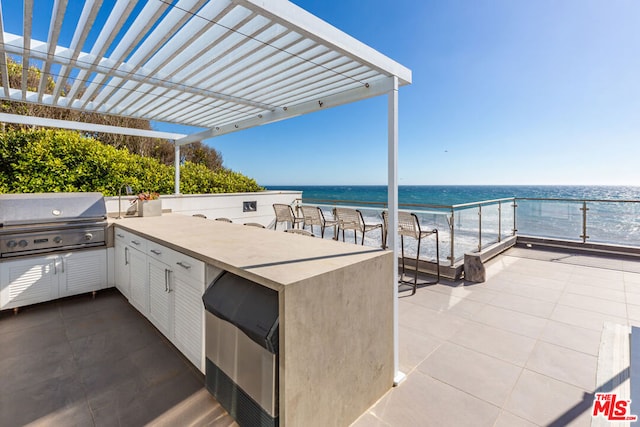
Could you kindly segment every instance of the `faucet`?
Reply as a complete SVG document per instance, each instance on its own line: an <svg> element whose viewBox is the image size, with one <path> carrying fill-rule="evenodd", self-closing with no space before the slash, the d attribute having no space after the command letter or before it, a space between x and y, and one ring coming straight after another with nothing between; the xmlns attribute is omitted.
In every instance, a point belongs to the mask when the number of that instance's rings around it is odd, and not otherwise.
<svg viewBox="0 0 640 427"><path fill-rule="evenodd" d="M118 217L115 219L122 219L121 212L121 200L122 190L125 189L127 195L129 195L133 194L133 192L131 186L127 184L123 184L120 188L118 194L118 207L119 205Z"/></svg>

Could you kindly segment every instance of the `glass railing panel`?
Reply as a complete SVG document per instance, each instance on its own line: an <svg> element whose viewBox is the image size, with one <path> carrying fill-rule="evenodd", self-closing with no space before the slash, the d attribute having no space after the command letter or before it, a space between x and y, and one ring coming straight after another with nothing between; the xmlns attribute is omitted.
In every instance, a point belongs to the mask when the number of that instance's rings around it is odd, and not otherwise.
<svg viewBox="0 0 640 427"><path fill-rule="evenodd" d="M454 212L453 218L454 240L454 262L463 259L465 253L478 251L479 239L479 223L478 206L458 209Z"/></svg>
<svg viewBox="0 0 640 427"><path fill-rule="evenodd" d="M582 202L576 201L560 201L519 199L517 211L517 234L522 235L548 238L561 239L571 241L582 241Z"/></svg>
<svg viewBox="0 0 640 427"><path fill-rule="evenodd" d="M612 244L630 246L640 246L640 203L626 202L587 202L587 234L589 237L586 242Z"/></svg>
<svg viewBox="0 0 640 427"><path fill-rule="evenodd" d="M514 224L514 201L506 201L501 203L501 239L503 240L514 235L514 230L513 232Z"/></svg>
<svg viewBox="0 0 640 427"><path fill-rule="evenodd" d="M499 229L500 219L499 204L482 205L481 209L481 244L483 249L499 241Z"/></svg>

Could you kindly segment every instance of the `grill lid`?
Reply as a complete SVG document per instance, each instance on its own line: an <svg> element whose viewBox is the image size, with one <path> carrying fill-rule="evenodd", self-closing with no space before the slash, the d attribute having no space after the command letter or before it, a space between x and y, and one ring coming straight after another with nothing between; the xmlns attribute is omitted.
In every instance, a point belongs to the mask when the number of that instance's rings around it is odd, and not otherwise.
<svg viewBox="0 0 640 427"><path fill-rule="evenodd" d="M0 194L0 227L22 225L58 222L65 222L94 220L106 220L106 205L102 194L97 192L80 192L78 193L35 193L13 194Z"/></svg>

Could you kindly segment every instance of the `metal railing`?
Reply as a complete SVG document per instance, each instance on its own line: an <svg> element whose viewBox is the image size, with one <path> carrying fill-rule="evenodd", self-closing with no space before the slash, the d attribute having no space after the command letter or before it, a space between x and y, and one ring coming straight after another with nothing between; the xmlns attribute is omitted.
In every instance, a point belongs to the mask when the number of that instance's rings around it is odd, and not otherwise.
<svg viewBox="0 0 640 427"><path fill-rule="evenodd" d="M582 243L592 242L640 248L640 200L616 200L549 198L518 198L514 197L451 205L400 203L399 210L415 212L424 228L439 228L442 252L447 259L437 260L444 265L448 264L452 266L464 257L464 253L480 251L511 236L519 235ZM387 202L311 199L297 199L296 204L315 205L321 207L330 218L333 206L345 206L361 209L367 223L382 223L381 212L387 208ZM375 246L381 243L376 237L367 236L365 243ZM435 250L428 247L420 254L435 259ZM415 254L415 247L408 246L406 250Z"/></svg>

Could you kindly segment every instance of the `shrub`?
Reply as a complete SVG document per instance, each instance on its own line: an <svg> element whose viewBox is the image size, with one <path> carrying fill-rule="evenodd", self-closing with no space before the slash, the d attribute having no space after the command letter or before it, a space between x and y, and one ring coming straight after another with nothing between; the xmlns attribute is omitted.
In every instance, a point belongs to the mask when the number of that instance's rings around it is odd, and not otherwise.
<svg viewBox="0 0 640 427"><path fill-rule="evenodd" d="M91 138L82 137L77 132L60 130L33 130L25 131L16 130L0 134L0 193L97 191L107 196L117 195L119 188L126 183L136 191L154 191L164 194L172 194L174 183L174 167L165 165L155 159L130 153L127 149L117 149ZM186 194L255 191L264 190L254 180L243 175L226 169L214 172L201 165L186 162L181 168L181 192Z"/></svg>

